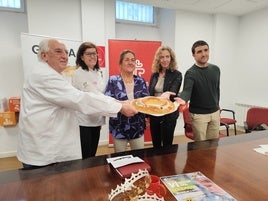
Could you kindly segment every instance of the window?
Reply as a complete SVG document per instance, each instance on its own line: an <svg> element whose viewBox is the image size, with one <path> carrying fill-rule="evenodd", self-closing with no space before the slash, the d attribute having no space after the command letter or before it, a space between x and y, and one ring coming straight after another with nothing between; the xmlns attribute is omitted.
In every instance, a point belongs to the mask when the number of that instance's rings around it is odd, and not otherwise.
<svg viewBox="0 0 268 201"><path fill-rule="evenodd" d="M24 0L0 0L0 10L14 11L17 12L24 12Z"/></svg>
<svg viewBox="0 0 268 201"><path fill-rule="evenodd" d="M156 24L155 19L155 8L152 6L134 3L127 2L121 1L116 1L116 20L119 22L138 23L154 25Z"/></svg>

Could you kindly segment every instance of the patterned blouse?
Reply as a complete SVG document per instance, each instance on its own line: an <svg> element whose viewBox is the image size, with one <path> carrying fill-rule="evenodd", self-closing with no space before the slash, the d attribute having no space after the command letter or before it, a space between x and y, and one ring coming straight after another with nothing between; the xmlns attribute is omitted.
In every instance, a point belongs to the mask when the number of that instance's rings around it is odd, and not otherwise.
<svg viewBox="0 0 268 201"><path fill-rule="evenodd" d="M109 130L116 139L133 139L141 137L144 133L146 127L145 118L145 114L139 113L132 117L127 117L123 115L123 114L119 112L116 117L110 117L109 122ZM121 75L114 75L109 78L108 83L106 87L105 94L114 98L121 101L128 100L126 89ZM141 77L134 75L134 99L147 96L149 95L145 80Z"/></svg>

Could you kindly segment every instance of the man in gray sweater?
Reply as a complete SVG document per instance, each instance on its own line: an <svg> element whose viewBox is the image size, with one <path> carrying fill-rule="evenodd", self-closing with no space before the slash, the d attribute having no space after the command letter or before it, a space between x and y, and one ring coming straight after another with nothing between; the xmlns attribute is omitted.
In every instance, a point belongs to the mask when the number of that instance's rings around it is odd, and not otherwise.
<svg viewBox="0 0 268 201"><path fill-rule="evenodd" d="M194 141L199 141L209 139L218 138L219 134L220 118L220 110L219 106L220 92L220 71L219 67L213 64L208 63L209 57L209 45L204 41L200 40L195 42L192 47L192 54L195 60L195 64L190 68L186 72L184 80L184 86L179 98L175 98L177 102L181 105L185 105L189 100L189 107L190 115L194 137Z"/></svg>

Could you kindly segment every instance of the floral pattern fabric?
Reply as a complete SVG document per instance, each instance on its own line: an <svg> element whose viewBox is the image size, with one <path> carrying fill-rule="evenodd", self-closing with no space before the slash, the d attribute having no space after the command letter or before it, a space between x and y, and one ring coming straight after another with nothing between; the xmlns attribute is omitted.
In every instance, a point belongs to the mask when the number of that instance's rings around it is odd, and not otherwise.
<svg viewBox="0 0 268 201"><path fill-rule="evenodd" d="M133 139L141 137L144 133L146 127L145 118L145 114L139 113L132 117L127 117L123 115L123 114L119 112L116 117L110 117L109 122L109 130L116 139ZM122 77L119 75L114 75L109 78L108 83L106 87L105 94L118 100L123 101L128 100L126 89ZM145 80L141 77L134 75L134 99L144 97L149 95L148 88L147 88Z"/></svg>

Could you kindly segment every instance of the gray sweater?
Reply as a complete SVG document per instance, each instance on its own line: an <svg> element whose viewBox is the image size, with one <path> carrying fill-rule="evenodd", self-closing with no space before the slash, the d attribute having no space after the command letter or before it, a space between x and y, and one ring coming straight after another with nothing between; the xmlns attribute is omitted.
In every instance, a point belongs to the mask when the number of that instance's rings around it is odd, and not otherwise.
<svg viewBox="0 0 268 201"><path fill-rule="evenodd" d="M203 68L199 67L195 64L189 69L188 69L185 75L183 91L180 95L180 99L181 97L186 102L190 100L189 110L191 113L202 114L207 114L215 112L219 109L220 89L220 70L218 66L212 64L208 64L208 66Z"/></svg>

